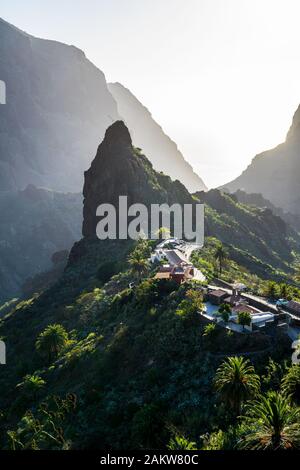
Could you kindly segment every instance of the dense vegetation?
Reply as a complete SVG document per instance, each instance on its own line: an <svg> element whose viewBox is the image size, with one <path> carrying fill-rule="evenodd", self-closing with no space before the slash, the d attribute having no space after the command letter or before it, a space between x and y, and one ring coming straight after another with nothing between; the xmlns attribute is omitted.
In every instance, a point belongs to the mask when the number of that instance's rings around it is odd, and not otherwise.
<svg viewBox="0 0 300 470"><path fill-rule="evenodd" d="M264 335L239 335L207 322L198 314L202 307L202 286L194 283L179 286L174 282L153 280L154 269L147 262L151 243L142 241L134 246L127 242L80 242L72 254L73 259L59 283L43 293L17 305L1 320L0 335L8 344L8 365L1 373L1 447L5 449L78 449L82 448L115 449L149 448L172 449L219 449L247 447L290 448L299 446L298 410L300 375L298 366L290 366L290 341L280 335L274 338ZM281 412L280 427L275 429L277 418L268 415ZM259 419L262 425L259 429L252 424ZM119 273L114 275L117 262ZM250 357L243 359L243 353ZM134 288L127 287L133 282Z"/></svg>
<svg viewBox="0 0 300 470"><path fill-rule="evenodd" d="M285 274L281 277L276 275L268 277L259 275L252 271L252 269L236 262L235 257L232 257L232 252L229 246L222 245L219 240L213 237L207 237L204 246L201 250L194 251L192 255L192 261L205 275L209 282L220 277L220 246L222 250L221 265L221 275L222 279L230 283L241 282L245 284L252 293L274 300L281 298L300 300L299 277L299 267L296 260L295 263L294 273Z"/></svg>
<svg viewBox="0 0 300 470"><path fill-rule="evenodd" d="M203 248L193 253L192 260L211 282L217 276L228 282L242 281L254 292L263 293L269 297L300 297L297 286L300 245L299 234L271 211L239 203L235 197L215 191L190 195L181 183L155 171L141 151L133 148L128 130L120 121L109 129L90 170L85 174L83 239L72 247L66 269L54 285L48 279L32 279L25 293L36 292L22 300L10 302L1 307L0 336L7 344L7 366L0 370L0 447L6 449L233 449L245 448L285 449L299 447L299 366L291 366L290 340L280 327L271 333L241 334L223 328L200 315L203 305L204 286L194 281L180 285L169 280L157 280L153 277L158 267L147 261L155 241L101 241L94 238L97 223L96 208L102 202L114 202L118 194L129 194L131 202L182 204L204 202L206 207L206 241ZM241 311L239 321L242 326L249 325L249 315ZM219 310L225 323L228 319L228 311L224 307Z"/></svg>
<svg viewBox="0 0 300 470"><path fill-rule="evenodd" d="M268 208L261 208L239 202L236 197L216 190L211 190L206 193L201 192L194 195L199 201L205 204L205 232L207 237L214 237L226 247L231 259L245 270L266 280L271 279L278 282L285 282L297 276L299 266L300 238L298 232Z"/></svg>

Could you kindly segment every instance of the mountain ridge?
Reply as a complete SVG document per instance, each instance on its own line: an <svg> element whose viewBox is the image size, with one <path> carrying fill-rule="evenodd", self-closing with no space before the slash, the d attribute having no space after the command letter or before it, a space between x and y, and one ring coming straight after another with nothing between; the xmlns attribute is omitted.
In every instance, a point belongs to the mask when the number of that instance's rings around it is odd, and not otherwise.
<svg viewBox="0 0 300 470"><path fill-rule="evenodd" d="M202 179L196 174L192 167L185 159L174 141L165 133L163 129L154 119L150 111L138 99L131 91L118 82L115 83L108 83L108 87L117 103L119 114L124 121L128 128L135 146L141 148L153 165L154 169L169 175L174 180L178 179L183 183L190 192L204 190L208 190Z"/></svg>
<svg viewBox="0 0 300 470"><path fill-rule="evenodd" d="M116 102L108 89L105 74L87 58L82 50L73 45L68 45L58 41L37 38L23 31L0 18L0 79L6 83L7 104L0 107L0 204L3 208L3 216L0 225L1 242L3 246L9 246L10 257L0 248L0 274L1 300L20 294L21 287L27 277L31 278L40 272L49 269L51 256L57 249L69 249L74 241L80 239L81 211L81 200L78 193L82 191L84 171L89 167L96 150L110 124L120 119ZM48 217L50 221L57 221L58 213L63 222L65 241L60 240L59 244L53 243L53 235L51 231L42 230L43 238L37 242L33 234L32 241L27 236L30 230L34 235L38 216L43 221ZM25 225L18 225L21 220L20 213L29 202L24 196L29 185L37 191L43 187L53 205L41 204L40 208L31 200L31 207L27 207L28 218ZM20 234L20 238L11 235L4 224L8 214L5 202L9 196L13 201L16 215L10 226L12 232ZM64 196L70 203L70 207L64 205L66 213L62 216L58 193L74 193L75 203L70 200L70 196ZM68 214L76 211L74 217L78 225L74 231ZM23 248L23 253L17 245L17 240ZM26 243L25 247L22 242L22 234ZM30 261L26 260L30 252ZM18 252L19 259L15 259Z"/></svg>
<svg viewBox="0 0 300 470"><path fill-rule="evenodd" d="M259 193L276 206L287 212L298 215L300 214L300 187L298 181L298 176L300 172L300 105L294 114L292 123L287 133L286 140L282 143L272 149L263 152L255 156L252 161L239 177L228 183L220 187L220 189L231 192L242 190L248 193Z"/></svg>
<svg viewBox="0 0 300 470"><path fill-rule="evenodd" d="M105 203L110 203L117 209L119 201L119 196L127 196L129 206L138 202L148 206L155 203L167 203L171 205L176 202L191 203L193 198L182 183L178 181L172 181L170 177L154 170L151 162L137 149L133 145L129 131L123 121L117 121L107 129L104 139L98 148L97 154L91 164L90 169L85 172L85 180L83 192L84 200L83 219L83 237L95 237L97 221L96 212L98 205Z"/></svg>
<svg viewBox="0 0 300 470"><path fill-rule="evenodd" d="M110 203L116 208L118 217L118 199L120 195L128 196L128 205L136 203L142 203L149 207L152 203L183 204L205 203L205 236L215 237L226 245L231 251L232 256L247 267L253 272L259 273L263 277L270 277L279 278L294 272L291 265L294 260L293 250L300 251L300 236L290 225L268 208L260 208L239 203L235 196L223 193L218 190L203 191L190 194L185 187L178 181L173 182L167 175L156 172L147 158L137 149L133 146L129 131L123 121L115 123L108 129L89 170L85 172L83 238L74 248L71 252L71 260L78 260L85 251L85 246L89 245L88 239L96 239L96 227L99 219L96 215L97 207L103 203ZM115 171L115 159L120 163L120 167ZM93 242L94 248L97 243Z"/></svg>
<svg viewBox="0 0 300 470"><path fill-rule="evenodd" d="M35 187L34 185L30 185L22 191L0 191L0 210L1 214L0 235L0 303L17 296L22 296L22 286L27 279L32 277L51 268L51 258L55 252L63 250L70 250L72 246L80 237L82 202L82 194L64 193L58 193Z"/></svg>
<svg viewBox="0 0 300 470"><path fill-rule="evenodd" d="M104 74L87 59L82 51L74 47L55 41L39 39L24 33L3 21L0 24L0 62L1 78L6 84L6 105L0 108L0 190L11 190L23 189L29 184L60 191L79 191L82 187L82 174L89 163L89 159L109 124L118 118L116 104L108 90Z"/></svg>
<svg viewBox="0 0 300 470"><path fill-rule="evenodd" d="M120 118L117 102L110 91L104 73L89 60L80 48L54 40L37 38L0 19L0 64L1 78L6 84L7 104L0 108L0 190L23 189L29 184L62 192L70 191L77 192L82 189L84 171L88 168L91 158L109 125ZM185 184L198 180L196 190L205 189L202 180L193 171L173 142L165 135L160 127L156 124L161 141L170 142L172 148L167 157L168 166L172 166L172 159L179 159L181 164L175 168L171 175L173 179L181 179L182 167L184 171L183 177ZM144 132L143 139L148 143L153 139L151 157L158 163L165 160L159 146L154 140L150 128ZM162 164L158 170L166 172L167 167ZM138 139L138 146L145 148L142 140ZM148 126L153 123L148 119Z"/></svg>

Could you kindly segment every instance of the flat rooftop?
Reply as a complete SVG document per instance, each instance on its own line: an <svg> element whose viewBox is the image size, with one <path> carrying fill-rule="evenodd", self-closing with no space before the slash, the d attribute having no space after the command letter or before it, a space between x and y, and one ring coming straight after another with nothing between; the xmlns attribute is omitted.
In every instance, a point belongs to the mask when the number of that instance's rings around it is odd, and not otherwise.
<svg viewBox="0 0 300 470"><path fill-rule="evenodd" d="M186 264L189 263L187 259L183 253L176 249L172 250L165 250L165 255L168 260L170 264L174 265L178 265L184 263Z"/></svg>

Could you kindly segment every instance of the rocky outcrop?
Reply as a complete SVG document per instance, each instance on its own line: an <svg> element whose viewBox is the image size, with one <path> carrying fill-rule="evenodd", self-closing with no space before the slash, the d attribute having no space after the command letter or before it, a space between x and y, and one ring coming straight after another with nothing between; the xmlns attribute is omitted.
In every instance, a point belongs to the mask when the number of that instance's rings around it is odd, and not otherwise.
<svg viewBox="0 0 300 470"><path fill-rule="evenodd" d="M107 85L117 103L119 114L129 129L134 145L141 148L153 165L155 171L161 171L170 176L174 180L178 179L183 183L190 192L205 190L207 189L203 181L194 171L190 164L186 161L174 142L166 135L160 125L155 121L147 108L126 88L119 83L111 83Z"/></svg>
<svg viewBox="0 0 300 470"><path fill-rule="evenodd" d="M119 196L128 196L128 206L138 202L148 206L154 203L191 203L192 199L186 188L178 181L172 182L170 177L156 172L147 158L137 149L133 147L131 137L127 128L122 121L118 121L109 127L93 161L89 170L85 172L85 180L83 192L84 199L83 224L83 237L95 237L97 221L96 210L99 205L105 203L113 204L117 209L119 204Z"/></svg>
<svg viewBox="0 0 300 470"><path fill-rule="evenodd" d="M294 116L292 125L287 135L286 141L275 148L262 153L256 156L246 170L238 178L222 187L222 189L234 192L240 189L250 193L259 193L269 200L276 206L281 208L293 214L300 214L300 187L299 183L300 167L300 106Z"/></svg>
<svg viewBox="0 0 300 470"><path fill-rule="evenodd" d="M76 244L72 251L70 260L78 263L89 258L91 264L97 250L97 241L102 247L104 242L96 239L96 226L99 220L95 213L99 204L108 203L112 204L118 209L119 195L127 195L129 205L136 203L142 203L148 206L155 203L180 204L193 204L201 202L205 204L205 235L219 238L230 250L231 256L242 265L248 267L251 272L255 272L263 277L276 277L276 270L290 271L293 258L293 250L300 251L300 237L295 231L269 208L261 208L240 204L235 196L224 194L218 190L202 191L191 195L180 182L174 182L167 176L155 171L151 164L141 152L133 146L129 131L123 122L119 121L113 124L107 131L105 137L89 170L85 173L84 196L84 202L83 241ZM92 252L89 246L92 242Z"/></svg>

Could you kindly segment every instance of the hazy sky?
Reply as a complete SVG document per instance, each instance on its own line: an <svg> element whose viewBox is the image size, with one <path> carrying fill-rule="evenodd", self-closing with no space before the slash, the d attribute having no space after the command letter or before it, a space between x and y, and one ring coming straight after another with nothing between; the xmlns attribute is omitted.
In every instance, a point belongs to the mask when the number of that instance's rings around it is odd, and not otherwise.
<svg viewBox="0 0 300 470"><path fill-rule="evenodd" d="M36 36L59 40L80 47L97 66L102 69L109 81L119 81L131 90L149 109L168 134L174 139L185 156L210 187L222 184L239 175L257 153L273 146L284 140L294 112L300 102L300 0L36 0L0 0L0 16L24 30Z"/></svg>

